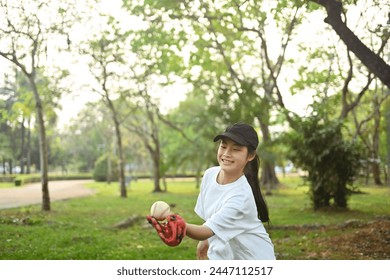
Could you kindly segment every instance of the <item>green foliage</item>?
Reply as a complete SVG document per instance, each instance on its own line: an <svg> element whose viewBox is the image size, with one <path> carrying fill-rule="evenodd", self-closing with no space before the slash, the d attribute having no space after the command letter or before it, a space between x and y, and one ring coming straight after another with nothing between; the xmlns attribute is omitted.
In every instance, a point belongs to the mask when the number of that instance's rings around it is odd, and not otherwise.
<svg viewBox="0 0 390 280"><path fill-rule="evenodd" d="M170 127L162 127L160 135L162 140L161 146L162 150L162 158L163 164L167 169L170 174L175 174L178 172L190 172L198 175L215 161L215 152L212 140L215 134L218 129L211 123L205 126L205 123L209 122L210 118L214 118L214 113L207 110L207 101L202 95L198 95L191 93L186 100L180 103L178 107L171 111L167 116L169 122L179 129L174 130Z"/></svg>
<svg viewBox="0 0 390 280"><path fill-rule="evenodd" d="M93 179L98 182L109 181L117 181L118 179L118 159L110 155L105 154L97 159L95 163L93 174Z"/></svg>
<svg viewBox="0 0 390 280"><path fill-rule="evenodd" d="M59 146L61 147L61 164L65 165L69 172L92 172L94 164L98 157L105 153L113 153L112 148L112 144L114 141L114 134L112 130L112 123L108 109L105 108L101 102L91 102L85 106L84 110L79 113L78 118L71 120L66 131L60 133L58 136L60 140Z"/></svg>
<svg viewBox="0 0 390 280"><path fill-rule="evenodd" d="M315 209L330 206L333 199L333 205L339 207L347 208L347 198L352 190L348 185L351 185L358 174L361 156L359 145L356 142L343 140L342 129L342 124L337 121L330 121L324 122L320 117L311 117L302 121L298 130L292 133L290 140L292 151L292 158L295 163L302 168L308 171L308 179L311 185L310 194Z"/></svg>

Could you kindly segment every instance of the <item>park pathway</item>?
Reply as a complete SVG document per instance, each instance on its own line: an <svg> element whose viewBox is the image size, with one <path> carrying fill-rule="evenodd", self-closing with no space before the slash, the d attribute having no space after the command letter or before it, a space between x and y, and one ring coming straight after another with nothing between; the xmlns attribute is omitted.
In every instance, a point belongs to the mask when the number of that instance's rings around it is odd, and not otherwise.
<svg viewBox="0 0 390 280"><path fill-rule="evenodd" d="M42 198L41 183L34 183L19 187L7 188L0 189L0 209L14 208L36 204L42 203ZM55 201L88 196L93 194L96 192L94 190L84 187L84 184L91 182L91 180L73 180L69 181L49 181L49 192L51 201Z"/></svg>

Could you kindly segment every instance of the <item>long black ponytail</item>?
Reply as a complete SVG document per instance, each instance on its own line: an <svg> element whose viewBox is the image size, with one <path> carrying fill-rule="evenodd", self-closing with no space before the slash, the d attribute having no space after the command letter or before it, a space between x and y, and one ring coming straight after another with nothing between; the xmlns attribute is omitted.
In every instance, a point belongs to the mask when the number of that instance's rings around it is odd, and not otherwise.
<svg viewBox="0 0 390 280"><path fill-rule="evenodd" d="M252 191L255 201L257 209L258 214L258 218L263 222L269 222L269 213L268 208L261 191L259 179L258 174L259 170L260 162L259 158L255 150L248 146L248 152L251 154L255 153L255 158L248 162L244 170L245 175L251 187Z"/></svg>

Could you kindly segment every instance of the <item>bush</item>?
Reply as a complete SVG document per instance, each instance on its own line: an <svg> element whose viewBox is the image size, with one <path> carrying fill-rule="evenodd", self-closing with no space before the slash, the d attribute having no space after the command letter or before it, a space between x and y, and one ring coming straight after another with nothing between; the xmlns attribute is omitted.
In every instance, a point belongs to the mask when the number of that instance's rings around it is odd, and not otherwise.
<svg viewBox="0 0 390 280"><path fill-rule="evenodd" d="M117 181L119 177L118 167L118 163L117 159L111 156L110 158L106 155L102 156L96 160L94 167L93 175L93 179L98 182L102 182L106 181L108 182L113 181ZM109 163L111 166L111 171L110 173L108 169Z"/></svg>
<svg viewBox="0 0 390 280"><path fill-rule="evenodd" d="M1 176L0 177L0 182L12 182L14 181L16 176L12 175L3 175Z"/></svg>
<svg viewBox="0 0 390 280"><path fill-rule="evenodd" d="M293 150L292 157L295 163L309 172L307 178L310 183L310 195L315 209L330 206L333 199L333 206L347 208L347 199L352 190L351 186L358 173L360 167L361 157L360 147L357 143L343 139L342 130L342 124L338 121L330 121L326 122L318 117L310 117L300 123L299 129L291 135L290 141Z"/></svg>
<svg viewBox="0 0 390 280"><path fill-rule="evenodd" d="M22 184L22 180L20 179L15 179L14 181L14 185L17 186L21 186Z"/></svg>
<svg viewBox="0 0 390 280"><path fill-rule="evenodd" d="M49 174L48 176L50 181L73 180L87 180L92 179L92 175L87 173L77 173L75 174ZM35 174L20 174L16 177L15 177L13 181L20 180L22 185L27 184L41 182L41 174L37 173Z"/></svg>

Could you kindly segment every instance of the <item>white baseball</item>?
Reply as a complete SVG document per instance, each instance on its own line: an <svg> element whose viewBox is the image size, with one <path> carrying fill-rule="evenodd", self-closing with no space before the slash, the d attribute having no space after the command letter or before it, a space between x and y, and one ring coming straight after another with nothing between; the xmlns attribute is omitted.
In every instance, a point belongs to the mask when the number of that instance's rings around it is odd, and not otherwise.
<svg viewBox="0 0 390 280"><path fill-rule="evenodd" d="M165 219L168 214L169 216L170 210L170 205L163 201L156 201L156 202L152 204L150 211L150 215L154 217L156 220L161 221Z"/></svg>

